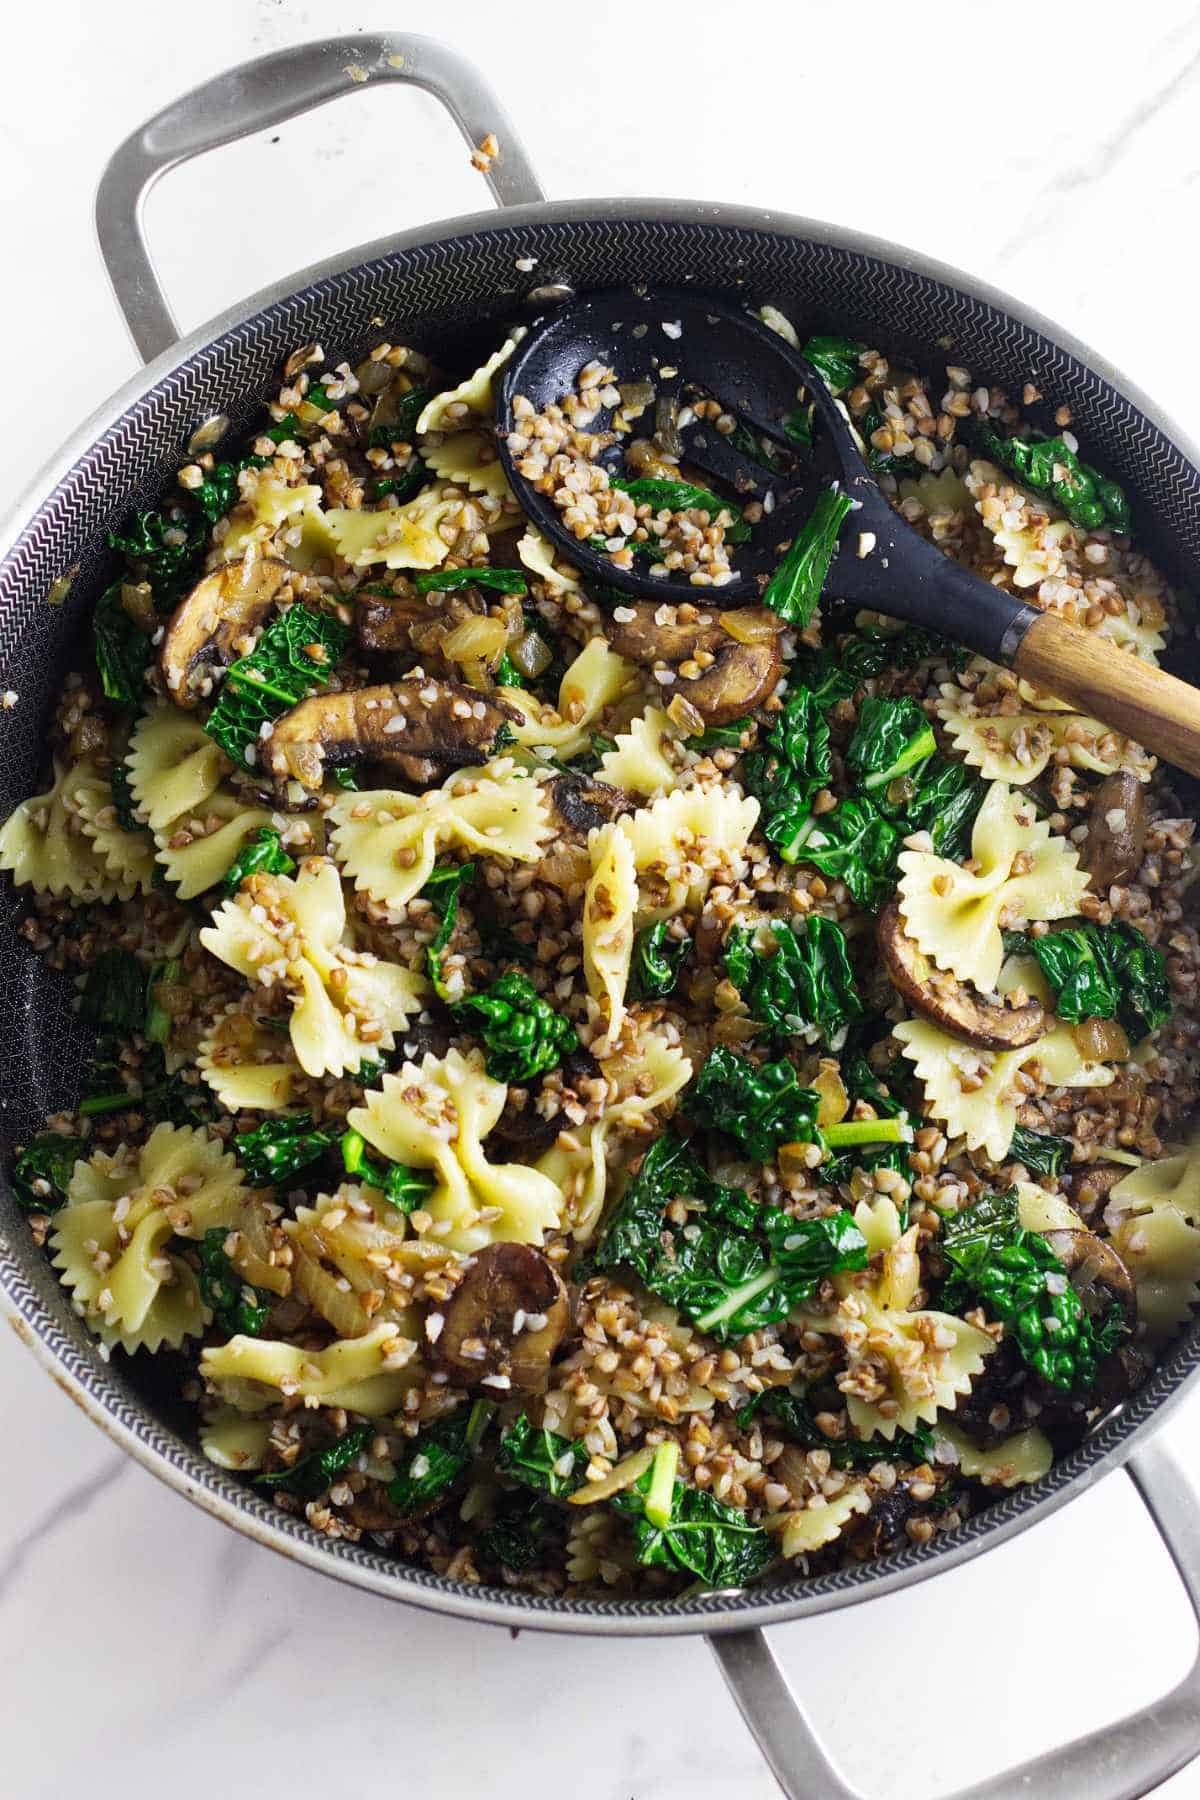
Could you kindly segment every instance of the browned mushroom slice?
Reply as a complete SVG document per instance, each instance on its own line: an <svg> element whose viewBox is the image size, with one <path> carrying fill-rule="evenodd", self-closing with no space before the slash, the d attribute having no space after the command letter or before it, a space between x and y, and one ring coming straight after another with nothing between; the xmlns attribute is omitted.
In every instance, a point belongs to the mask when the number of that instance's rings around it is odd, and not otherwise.
<svg viewBox="0 0 1200 1800"><path fill-rule="evenodd" d="M471 689L452 682L411 679L352 691L318 694L300 702L277 720L267 746L267 762L277 781L295 780L310 790L320 787L327 767L366 760L412 768L412 758L426 759L440 771L485 763L506 724L521 722L519 713L502 702L484 699Z"/></svg>
<svg viewBox="0 0 1200 1800"><path fill-rule="evenodd" d="M1106 1204L1109 1192L1116 1182L1129 1174L1128 1166L1098 1162L1077 1167L1063 1176L1063 1184L1073 1209L1088 1223L1101 1211Z"/></svg>
<svg viewBox="0 0 1200 1800"><path fill-rule="evenodd" d="M1087 836L1081 862L1089 875L1093 889L1104 898L1113 884L1127 884L1135 878L1142 863L1148 818L1144 785L1130 772L1122 770L1107 777L1096 790L1091 803Z"/></svg>
<svg viewBox="0 0 1200 1800"><path fill-rule="evenodd" d="M169 621L160 651L160 668L168 693L179 707L194 707L211 683L211 674L249 652L251 635L264 623L284 582L293 574L289 566L279 559L251 554L211 572L182 600Z"/></svg>
<svg viewBox="0 0 1200 1800"><path fill-rule="evenodd" d="M549 792L554 807L564 825L584 835L594 828L604 825L631 808L632 803L624 791L609 784L581 775L563 774L550 783Z"/></svg>
<svg viewBox="0 0 1200 1800"><path fill-rule="evenodd" d="M1011 1050L1034 1043L1044 1035L1047 1028L1043 1006L1035 999L1015 1009L989 1000L931 963L904 931L898 905L893 901L881 912L877 927L877 940L881 959L894 986L912 1007L954 1037L981 1049Z"/></svg>
<svg viewBox="0 0 1200 1800"><path fill-rule="evenodd" d="M355 634L359 646L368 653L405 652L412 649L410 633L413 625L427 622L430 616L430 608L425 597L415 595L410 597L400 596L390 599L375 597L359 600L355 607Z"/></svg>
<svg viewBox="0 0 1200 1800"><path fill-rule="evenodd" d="M1121 1257L1112 1245L1087 1229L1059 1229L1044 1233L1045 1241L1064 1265L1071 1285L1089 1317L1103 1318L1115 1303L1119 1306L1125 1324L1132 1330L1137 1318L1136 1288L1132 1275Z"/></svg>
<svg viewBox="0 0 1200 1800"><path fill-rule="evenodd" d="M475 1387L487 1377L507 1378L515 1390L536 1391L545 1386L551 1360L569 1325L570 1307L565 1286L546 1257L532 1246L506 1242L489 1245L475 1256L443 1312L443 1325L430 1349L430 1358L460 1386Z"/></svg>
<svg viewBox="0 0 1200 1800"><path fill-rule="evenodd" d="M645 664L664 663L677 667L694 660L699 652L713 660L702 673L681 681L677 690L710 725L725 723L752 710L771 695L782 671L778 617L762 608L746 608L720 616L705 608L663 605L644 600L619 609L623 617L613 616L608 628L609 643L616 653Z"/></svg>

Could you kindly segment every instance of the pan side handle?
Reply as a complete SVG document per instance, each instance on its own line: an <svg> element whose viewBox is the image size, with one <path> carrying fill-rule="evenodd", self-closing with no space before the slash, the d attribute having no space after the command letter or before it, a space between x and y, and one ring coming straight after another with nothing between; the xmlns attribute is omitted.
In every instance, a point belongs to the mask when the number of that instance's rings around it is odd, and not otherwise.
<svg viewBox="0 0 1200 1800"><path fill-rule="evenodd" d="M139 353L147 363L174 344L180 333L156 274L143 231L143 209L148 192L164 173L190 158L272 126L349 93L387 82L411 83L436 96L473 149L490 133L498 139L501 151L484 174L498 206L537 202L545 198L526 152L503 106L475 67L441 42L416 34L363 34L295 46L231 69L176 99L122 142L111 157L98 187L95 214L99 243L113 290Z"/></svg>
<svg viewBox="0 0 1200 1800"><path fill-rule="evenodd" d="M1148 1708L982 1782L956 1790L947 1800L1009 1800L1021 1793L1047 1800L1139 1800L1200 1754L1200 1657L1173 1690ZM709 1641L726 1681L787 1800L866 1800L837 1770L787 1683L762 1630L716 1634ZM1127 1468L1177 1567L1196 1617L1200 1621L1200 1509L1194 1487L1160 1437L1134 1454Z"/></svg>

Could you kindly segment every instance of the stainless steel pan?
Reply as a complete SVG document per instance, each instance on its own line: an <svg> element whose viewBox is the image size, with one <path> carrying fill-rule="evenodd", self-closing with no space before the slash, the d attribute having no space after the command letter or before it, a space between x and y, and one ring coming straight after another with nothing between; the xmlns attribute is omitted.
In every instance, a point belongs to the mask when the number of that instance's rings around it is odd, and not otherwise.
<svg viewBox="0 0 1200 1800"><path fill-rule="evenodd" d="M425 38L359 35L282 52L224 74L165 109L118 149L102 179L96 212L101 246L120 303L147 366L70 439L0 530L0 685L18 690L20 705L1 717L0 803L5 811L32 790L44 752L44 720L104 571L103 531L162 490L197 426L220 414L244 429L288 352L310 339L352 359L386 334L466 355L553 286L695 282L729 297L777 303L803 328L841 329L925 366L947 352L980 377L1019 390L1026 379L1070 405L1082 439L1131 492L1143 542L1186 586L1200 583L1200 453L1165 416L1093 352L1015 301L899 247L802 219L666 200L547 203L505 112L473 68ZM784 1682L763 1628L877 1596L957 1565L1023 1529L1124 1463L1169 1547L1200 1618L1200 1508L1164 1446L1147 1441L1200 1367L1200 1325L1171 1350L1149 1385L1036 1487L1011 1494L957 1532L883 1562L753 1592L714 1593L680 1603L570 1601L463 1585L398 1563L367 1544L333 1543L201 1458L151 1359L102 1361L5 1191L0 1197L0 1280L14 1327L58 1382L107 1433L154 1474L220 1519L298 1561L392 1599L506 1627L611 1635L706 1633L749 1724L791 1800L852 1796ZM177 163L342 95L385 82L413 83L435 94L473 145L493 130L502 150L487 179L502 211L408 230L306 271L234 308L180 343L142 237L140 207L153 181ZM1145 1794L1200 1751L1200 1663L1152 1709L960 1794L1119 1799ZM0 900L0 1013L10 1021L0 1048L0 1083L9 1141L35 1129L46 1112L74 1099L82 1051L63 979L46 970L10 928L20 903L7 891ZM76 574L65 606L46 605L51 586L70 570Z"/></svg>

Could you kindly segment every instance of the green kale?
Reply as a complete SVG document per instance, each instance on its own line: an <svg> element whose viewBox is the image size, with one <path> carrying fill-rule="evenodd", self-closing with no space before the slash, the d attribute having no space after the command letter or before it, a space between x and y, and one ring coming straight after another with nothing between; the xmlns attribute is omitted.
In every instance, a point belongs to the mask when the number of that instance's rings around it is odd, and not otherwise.
<svg viewBox="0 0 1200 1800"><path fill-rule="evenodd" d="M149 582L157 610L170 611L201 563L209 541L209 532L203 517L174 506L158 510L138 512L127 524L124 534L108 534L108 545L125 557L136 577Z"/></svg>
<svg viewBox="0 0 1200 1800"><path fill-rule="evenodd" d="M907 1109L890 1082L887 1088L880 1082L864 1056L852 1054L844 1058L840 1072L850 1102L867 1101L874 1111L875 1121L850 1118L839 1125L825 1127L822 1135L828 1147L836 1146L842 1154L827 1156L820 1166L820 1180L829 1186L849 1180L855 1167L870 1172L885 1167L907 1177L914 1129ZM896 1122L887 1128L896 1135L881 1139L885 1121Z"/></svg>
<svg viewBox="0 0 1200 1800"><path fill-rule="evenodd" d="M296 867L295 861L283 848L279 832L271 827L263 827L255 830L244 842L239 852L221 880L222 890L228 894L236 893L245 879L255 873L291 875Z"/></svg>
<svg viewBox="0 0 1200 1800"><path fill-rule="evenodd" d="M327 771L336 786L345 791L359 791L359 783L356 771L351 765L346 764L335 766Z"/></svg>
<svg viewBox="0 0 1200 1800"><path fill-rule="evenodd" d="M916 792L907 800L902 833L907 836L924 829L930 833L935 853L949 860L960 861L970 854L971 835L975 820L989 786L963 763L942 756L939 752L921 771Z"/></svg>
<svg viewBox="0 0 1200 1800"><path fill-rule="evenodd" d="M701 752L721 748L741 749L744 737L754 724L753 718L748 715L725 724L709 726L702 732L685 740L688 747Z"/></svg>
<svg viewBox="0 0 1200 1800"><path fill-rule="evenodd" d="M494 672L494 678L498 686L507 687L524 688L526 684L524 677L505 650Z"/></svg>
<svg viewBox="0 0 1200 1800"><path fill-rule="evenodd" d="M805 1447L828 1450L833 1467L841 1469L866 1470L880 1461L914 1465L931 1462L935 1435L929 1426L919 1423L913 1432L897 1431L892 1439L848 1437L840 1440L828 1437L817 1424L815 1411L807 1395L785 1387L773 1387L760 1392L736 1414L736 1423L745 1430L758 1414L768 1417L772 1430Z"/></svg>
<svg viewBox="0 0 1200 1800"><path fill-rule="evenodd" d="M662 920L639 931L636 936L632 954L629 984L630 998L643 1001L663 998L674 990L692 945L692 939L688 936L677 938L671 935L669 921Z"/></svg>
<svg viewBox="0 0 1200 1800"><path fill-rule="evenodd" d="M809 517L775 571L762 595L762 604L772 609L789 623L802 629L808 625L818 605L834 554L842 525L853 504L849 496L836 487L828 487L819 496Z"/></svg>
<svg viewBox="0 0 1200 1800"><path fill-rule="evenodd" d="M130 771L123 761L113 765L110 779L114 808L118 822L124 830L132 833L147 832L149 828L136 815L136 804L130 785Z"/></svg>
<svg viewBox="0 0 1200 1800"><path fill-rule="evenodd" d="M549 1430L535 1426L527 1414L522 1413L501 1437L495 1460L496 1470L535 1492L557 1499L565 1498L576 1491L584 1479L591 1454L582 1440L569 1440Z"/></svg>
<svg viewBox="0 0 1200 1800"><path fill-rule="evenodd" d="M459 1407L454 1413L425 1428L413 1442L411 1449L397 1464L397 1474L388 1487L389 1499L403 1518L428 1510L446 1498L470 1469L495 1409L492 1402L477 1401Z"/></svg>
<svg viewBox="0 0 1200 1800"><path fill-rule="evenodd" d="M171 1016L159 1002L158 993L160 986L174 987L179 984L182 965L178 959L169 959L154 963L146 980L146 1006L143 1030L147 1039L154 1043L164 1045L168 1043L171 1035Z"/></svg>
<svg viewBox="0 0 1200 1800"><path fill-rule="evenodd" d="M612 1497L613 1509L632 1519L635 1553L639 1564L690 1574L711 1589L741 1587L757 1578L778 1554L777 1543L764 1529L751 1523L743 1510L716 1500L713 1496L669 1475L678 1456L678 1446L670 1439L658 1449L655 1463L631 1486ZM671 1482L664 1495L656 1493L656 1471L661 1459Z"/></svg>
<svg viewBox="0 0 1200 1800"><path fill-rule="evenodd" d="M1087 923L1050 933L1030 941L1040 968L1056 992L1055 1011L1060 1020L1075 1022L1087 1018L1117 1019L1134 1043L1164 1023L1172 1011L1164 957L1136 928L1120 920L1107 926Z"/></svg>
<svg viewBox="0 0 1200 1800"><path fill-rule="evenodd" d="M366 1139L355 1129L347 1129L339 1139L345 1175L380 1191L389 1203L405 1214L412 1213L431 1193L435 1183L432 1171L417 1169L393 1161L377 1162L367 1156Z"/></svg>
<svg viewBox="0 0 1200 1800"><path fill-rule="evenodd" d="M519 1495L508 1496L493 1522L480 1537L477 1547L481 1555L490 1561L518 1572L530 1567L544 1551L546 1537L552 1533L556 1522L556 1511L543 1501Z"/></svg>
<svg viewBox="0 0 1200 1800"><path fill-rule="evenodd" d="M631 1268L650 1290L685 1312L698 1328L725 1342L783 1318L812 1295L820 1279L836 1270L866 1266L867 1246L848 1211L800 1222L779 1209L755 1205L742 1190L725 1187L713 1181L674 1134L667 1132L653 1143L614 1210L592 1260L599 1270ZM666 1208L680 1196L699 1202L681 1227L668 1220Z"/></svg>
<svg viewBox="0 0 1200 1800"><path fill-rule="evenodd" d="M486 994L469 996L451 1006L455 1018L465 1029L481 1037L487 1050L486 1072L492 1079L509 1084L529 1082L554 1067L579 1044L572 1023L543 998L525 975L513 970L497 977Z"/></svg>
<svg viewBox="0 0 1200 1800"><path fill-rule="evenodd" d="M1021 1228L1017 1189L985 1197L943 1224L942 1249L949 1271L942 1297L943 1310L956 1313L978 1303L989 1317L1002 1323L1023 1359L1046 1383L1065 1391L1084 1391L1094 1386L1101 1363L1121 1341L1125 1329L1119 1305L1114 1301L1102 1320L1089 1315L1069 1281L1065 1267L1044 1236Z"/></svg>
<svg viewBox="0 0 1200 1800"><path fill-rule="evenodd" d="M754 950L755 931L735 926L725 947L726 971L754 1020L769 1027L775 1036L785 1038L818 1026L827 1042L863 1011L851 971L844 930L836 923L817 914L793 924L773 920L771 930L778 949L762 954Z"/></svg>
<svg viewBox="0 0 1200 1800"><path fill-rule="evenodd" d="M51 1213L64 1203L76 1161L86 1157L87 1145L85 1138L57 1133L44 1133L36 1137L16 1155L11 1174L11 1185L18 1204L26 1211Z"/></svg>
<svg viewBox="0 0 1200 1800"><path fill-rule="evenodd" d="M211 525L226 516L241 496L237 478L240 472L247 469L261 469L271 461L271 457L248 454L236 462L223 461L214 465L197 488L190 490L190 496Z"/></svg>
<svg viewBox="0 0 1200 1800"><path fill-rule="evenodd" d="M230 1335L260 1336L266 1321L273 1296L247 1284L232 1264L224 1246L229 1235L227 1228L218 1226L207 1230L199 1242L198 1251L200 1264L199 1285L202 1300L213 1314L215 1324Z"/></svg>
<svg viewBox="0 0 1200 1800"><path fill-rule="evenodd" d="M277 445L289 441L303 442L301 421L295 413L289 411L282 419L267 426L258 436L265 436Z"/></svg>
<svg viewBox="0 0 1200 1800"><path fill-rule="evenodd" d="M856 428L863 441L865 462L875 476L887 474L898 480L904 478L918 478L925 471L912 454L900 456L877 448L872 442L873 434L885 425L884 416L875 407L871 407L855 421Z"/></svg>
<svg viewBox="0 0 1200 1800"><path fill-rule="evenodd" d="M809 338L802 348L802 354L817 372L831 392L838 394L857 384L861 377L860 356L868 346L842 336L817 334Z"/></svg>
<svg viewBox="0 0 1200 1800"><path fill-rule="evenodd" d="M1007 1160L1021 1163L1031 1174L1058 1176L1064 1164L1072 1161L1072 1145L1069 1139L1028 1129L1019 1125L1014 1128Z"/></svg>
<svg viewBox="0 0 1200 1800"><path fill-rule="evenodd" d="M975 428L975 440L983 453L1036 493L1049 495L1073 523L1085 529L1107 528L1127 536L1133 528L1129 501L1120 486L1083 461L1060 437L1002 437L988 421L980 421Z"/></svg>
<svg viewBox="0 0 1200 1800"><path fill-rule="evenodd" d="M146 970L131 952L114 948L101 954L88 972L79 1005L80 1018L100 1029L128 1033L143 1031L146 1014Z"/></svg>
<svg viewBox="0 0 1200 1800"><path fill-rule="evenodd" d="M395 406L395 416L393 420L372 426L369 437L369 447L391 449L393 444L411 445L416 435L419 418L429 401L434 397L432 391L424 388L415 388L399 399Z"/></svg>
<svg viewBox="0 0 1200 1800"><path fill-rule="evenodd" d="M817 1141L816 1115L820 1097L812 1090L801 1087L795 1068L787 1060L756 1065L722 1045L714 1046L690 1091L689 1110L694 1117L734 1138L746 1155L758 1163L769 1163L782 1143Z"/></svg>
<svg viewBox="0 0 1200 1800"><path fill-rule="evenodd" d="M875 913L883 906L894 887L896 861L902 833L866 796L848 796L833 811L812 818L781 853L785 861L810 864L831 879L843 881L856 903Z"/></svg>
<svg viewBox="0 0 1200 1800"><path fill-rule="evenodd" d="M442 592L472 586L487 588L505 595L524 595L527 591L527 577L522 571L503 568L481 567L440 570L414 574L411 578L417 593Z"/></svg>
<svg viewBox="0 0 1200 1800"><path fill-rule="evenodd" d="M139 709L146 696L145 675L153 653L150 638L124 607L122 599L123 581L118 580L107 588L97 603L92 617L93 649L102 689L106 697L128 710Z"/></svg>
<svg viewBox="0 0 1200 1800"><path fill-rule="evenodd" d="M730 516L732 523L724 529L727 542L745 541L750 535L750 530L743 520L740 507L710 490L686 482L650 477L631 479L612 477L609 486L627 494L637 507L647 503L658 513L664 511L674 513L698 510L707 511L713 523L722 510Z"/></svg>
<svg viewBox="0 0 1200 1800"><path fill-rule="evenodd" d="M339 1140L337 1131L312 1127L310 1111L268 1118L251 1131L235 1135L233 1140L235 1151L248 1180L255 1185L280 1185L318 1160Z"/></svg>
<svg viewBox="0 0 1200 1800"><path fill-rule="evenodd" d="M861 704L858 724L847 749L846 765L857 787L865 793L876 795L902 810L920 780L922 770L937 749L931 722L918 704L910 698L891 699L868 697ZM894 797L891 791L894 783L904 790Z"/></svg>
<svg viewBox="0 0 1200 1800"><path fill-rule="evenodd" d="M833 780L829 726L812 690L798 685L789 692L785 706L764 739L764 748L748 753L743 760L743 781L748 793L761 801L760 830L769 843L778 848L784 861L796 861L794 852L813 827L812 802L817 792Z"/></svg>
<svg viewBox="0 0 1200 1800"><path fill-rule="evenodd" d="M475 863L469 862L464 864L442 864L435 866L422 890L422 897L429 901L440 921L439 929L426 949L426 964L428 976L437 996L445 1002L450 998L442 973L442 962L455 928L461 889L475 879Z"/></svg>
<svg viewBox="0 0 1200 1800"><path fill-rule="evenodd" d="M806 451L812 448L814 437L814 407L810 404L797 406L783 421L783 431L789 442Z"/></svg>
<svg viewBox="0 0 1200 1800"><path fill-rule="evenodd" d="M205 729L240 768L252 770L262 724L272 723L302 699L328 685L328 675L345 649L349 629L330 614L314 612L298 602L276 617L263 634L254 650L228 668L216 705L205 722Z"/></svg>
<svg viewBox="0 0 1200 1800"><path fill-rule="evenodd" d="M255 1484L276 1491L289 1493L307 1501L317 1498L361 1455L369 1449L377 1429L372 1423L362 1423L348 1428L335 1442L323 1450L311 1452L301 1457L292 1466L255 1476Z"/></svg>

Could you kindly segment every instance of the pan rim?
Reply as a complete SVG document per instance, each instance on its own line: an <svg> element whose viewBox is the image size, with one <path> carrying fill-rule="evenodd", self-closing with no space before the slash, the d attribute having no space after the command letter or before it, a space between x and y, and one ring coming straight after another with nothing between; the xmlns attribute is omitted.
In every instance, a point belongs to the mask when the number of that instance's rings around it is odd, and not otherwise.
<svg viewBox="0 0 1200 1800"><path fill-rule="evenodd" d="M59 1385L122 1450L180 1494L250 1538L314 1570L390 1599L482 1623L581 1635L611 1636L708 1634L773 1625L860 1603L962 1565L1035 1523L1117 1468L1164 1422L1200 1374L1200 1362L1180 1376L1161 1364L1154 1379L1172 1382L1147 1416L1132 1427L1115 1418L1058 1466L1067 1473L1045 1494L1032 1488L1015 1500L1012 1516L992 1521L959 1541L949 1536L927 1549L869 1566L879 1571L838 1591L814 1594L801 1588L780 1599L739 1596L733 1606L720 1594L686 1605L532 1599L520 1589L471 1588L420 1572L398 1561L379 1571L357 1560L301 1520L276 1512L274 1522L220 1491L216 1476L189 1447L191 1473L125 1423L113 1389L96 1393L50 1340L58 1332L29 1287L6 1239L0 1236L0 1295L13 1328ZM226 334L304 289L393 255L467 236L519 232L522 227L640 220L790 236L877 258L982 302L1064 350L1133 405L1173 444L1195 471L1200 469L1200 450L1175 420L1090 346L1035 309L952 266L881 238L818 220L732 205L645 197L546 202L457 216L373 240L271 284L196 328L127 380L73 431L28 484L0 523L0 566L32 520L88 449L167 376ZM1102 1451L1094 1448L1105 1435L1113 1438Z"/></svg>

